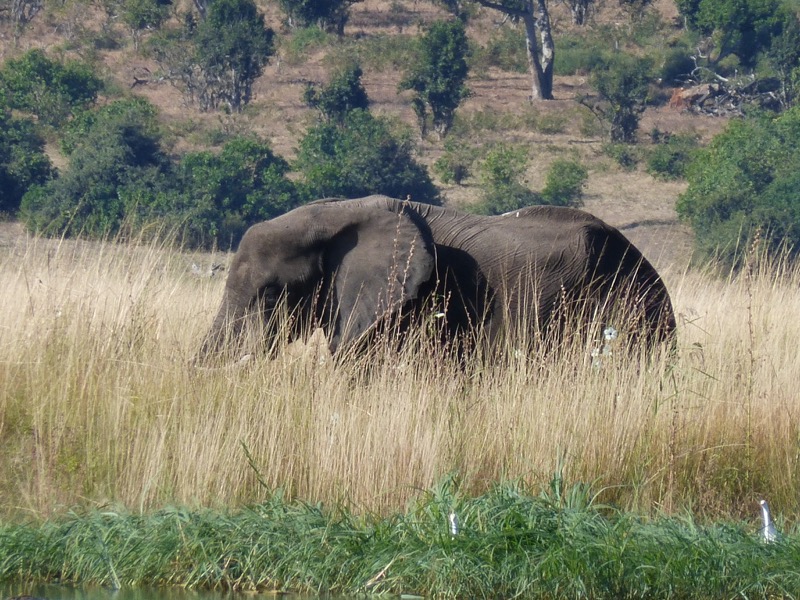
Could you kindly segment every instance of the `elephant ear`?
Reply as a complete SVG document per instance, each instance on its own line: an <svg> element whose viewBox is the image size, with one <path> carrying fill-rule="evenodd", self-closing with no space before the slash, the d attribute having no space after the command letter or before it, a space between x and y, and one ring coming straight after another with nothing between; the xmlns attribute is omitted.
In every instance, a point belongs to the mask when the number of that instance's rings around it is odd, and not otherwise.
<svg viewBox="0 0 800 600"><path fill-rule="evenodd" d="M332 218L323 220L336 230L323 252L323 271L331 276L330 290L336 296L334 321L330 343L331 351L356 341L383 319L398 313L406 303L419 297L421 285L430 280L434 267L434 255L432 238L424 220L408 206L394 207L385 203L352 204L348 201L324 205Z"/></svg>

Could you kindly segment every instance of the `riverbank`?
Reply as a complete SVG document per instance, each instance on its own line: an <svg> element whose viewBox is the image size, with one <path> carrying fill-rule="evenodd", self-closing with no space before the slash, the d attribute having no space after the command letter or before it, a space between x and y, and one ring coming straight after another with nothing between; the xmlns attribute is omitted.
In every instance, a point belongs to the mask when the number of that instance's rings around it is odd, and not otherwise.
<svg viewBox="0 0 800 600"><path fill-rule="evenodd" d="M800 544L795 534L782 533L781 541L766 544L753 524L731 522L700 526L689 515L648 519L594 503L595 493L588 485L574 485L564 490L556 477L547 492L533 496L516 483L500 484L478 497L462 496L454 478L446 478L436 488L421 492L405 511L387 517L356 515L344 509L284 500L276 493L263 503L233 511L169 508L142 515L110 509L83 510L38 523L4 524L0 527L0 581L41 581L98 585L116 588L143 586L178 586L187 588L346 594L408 594L437 598L709 598L797 596L800 592ZM452 530L451 515L456 515L457 527Z"/></svg>

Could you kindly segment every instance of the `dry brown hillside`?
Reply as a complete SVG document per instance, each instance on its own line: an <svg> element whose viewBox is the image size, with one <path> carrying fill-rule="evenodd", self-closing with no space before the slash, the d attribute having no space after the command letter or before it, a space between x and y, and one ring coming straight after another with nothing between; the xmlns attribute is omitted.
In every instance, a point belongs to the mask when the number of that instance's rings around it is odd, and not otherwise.
<svg viewBox="0 0 800 600"><path fill-rule="evenodd" d="M584 207L624 231L658 266L684 266L691 251L691 232L677 220L673 205L684 184L656 180L642 170L626 173L600 151L602 138L582 133L586 114L576 101L578 94L589 92L585 76L555 77L555 100L532 104L528 99L530 79L523 74L492 69L473 75L469 84L473 94L457 113L464 119L508 116L515 125L508 129L495 129L486 136L530 145L532 159L526 180L532 189L540 189L549 163L558 155L578 156L590 168ZM276 152L290 159L301 135L316 116L300 100L306 82L325 82L331 62L322 51L299 60L288 60L279 42L278 52L254 87L255 99L243 113L230 116L200 112L185 100L178 89L156 77L158 66L134 50L128 34L120 28L115 32L123 42L118 50L92 50L95 58L119 90L145 96L158 107L164 123L174 134L176 153L202 144L196 136L184 134L206 128L254 132L269 140ZM0 61L34 47L43 47L62 54L74 53L78 45L72 42L86 29L99 28L104 13L79 3L65 3L61 9L37 16L17 41L7 27L0 32ZM444 14L433 3L422 0L365 0L354 5L345 32L346 38L419 31L422 25ZM402 73L392 69L378 70L366 68L363 80L375 113L390 116L414 126L409 96L396 91ZM724 126L723 119L697 115L665 106L648 109L640 125L643 138L654 128L671 132L694 131L707 140ZM498 26L498 12L484 10L471 22L469 35L478 42L486 40ZM475 181L461 186L439 184L447 203L457 205L474 201L479 193ZM283 40L289 33L273 0L259 0L269 24ZM429 166L442 154L442 143L434 139L418 140L418 159ZM558 34L571 27L565 8L554 1L551 6L558 52ZM613 2L604 3L595 18L612 24L626 19ZM659 0L654 6L668 22L676 13L672 0ZM516 125L521 122L548 120L558 124L545 132ZM55 164L64 162L53 149Z"/></svg>

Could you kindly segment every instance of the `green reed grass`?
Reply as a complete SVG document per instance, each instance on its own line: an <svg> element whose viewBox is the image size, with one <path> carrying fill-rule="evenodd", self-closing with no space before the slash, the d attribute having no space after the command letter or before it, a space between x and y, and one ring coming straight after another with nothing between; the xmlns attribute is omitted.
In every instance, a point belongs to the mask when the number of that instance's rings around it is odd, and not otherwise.
<svg viewBox="0 0 800 600"><path fill-rule="evenodd" d="M687 517L643 519L592 502L589 489L559 495L532 495L517 483L498 484L478 497L464 496L451 477L417 496L405 510L390 517L361 515L283 498L280 493L246 509L222 511L167 508L144 515L112 510L81 511L37 524L0 526L0 580L97 584L111 587L153 585L202 588L356 594L370 593L417 594L435 598L486 597L693 598L796 596L800 591L800 544L793 534L773 544L764 544L750 526L733 523L700 526ZM450 534L447 517L450 510L458 514L462 525L457 535Z"/></svg>
<svg viewBox="0 0 800 600"><path fill-rule="evenodd" d="M191 263L225 262L229 257L185 254L154 243L127 245L24 239L0 253L0 514L46 516L77 506L119 504L140 512L168 505L232 507L264 501L278 487L291 499L345 506L356 513L392 514L447 473L459 473L464 491L478 496L498 481L510 479L545 488L554 470L563 470L566 480L594 482L601 501L644 514L691 512L701 518L756 518L758 497L767 496L776 513L793 523L800 513L799 453L800 415L795 383L799 380L800 276L789 264L758 263L744 276L724 280L696 272L664 272L680 320L677 352L642 356L616 350L596 364L591 351L602 346L600 327L568 338L556 352L508 341L487 357L451 358L421 333L398 351L391 343L378 343L370 353L334 360L314 344L284 343L242 366L234 364L211 371L189 366L221 300L224 277L196 277ZM435 315L429 315L423 329L436 331Z"/></svg>

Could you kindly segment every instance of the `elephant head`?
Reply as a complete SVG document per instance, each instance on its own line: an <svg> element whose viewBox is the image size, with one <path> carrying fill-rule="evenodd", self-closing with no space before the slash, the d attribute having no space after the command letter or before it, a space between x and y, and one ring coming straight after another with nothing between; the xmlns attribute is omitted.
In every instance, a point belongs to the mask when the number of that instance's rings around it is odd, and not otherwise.
<svg viewBox="0 0 800 600"><path fill-rule="evenodd" d="M275 219L252 226L245 234L231 265L221 306L197 358L202 361L218 353L239 337L247 311L256 308L269 319L281 300L285 299L290 308L316 314L328 337L331 351L357 341L381 321L400 311L404 305L418 297L421 286L431 278L434 267L433 247L429 228L417 213L405 207L400 210L322 201L306 205Z"/></svg>

